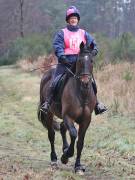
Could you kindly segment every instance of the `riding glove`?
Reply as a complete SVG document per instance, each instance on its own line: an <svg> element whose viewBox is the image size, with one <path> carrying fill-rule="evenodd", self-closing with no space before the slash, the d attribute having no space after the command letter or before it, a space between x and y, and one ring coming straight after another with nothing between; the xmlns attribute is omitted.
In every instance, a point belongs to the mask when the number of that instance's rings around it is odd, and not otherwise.
<svg viewBox="0 0 135 180"><path fill-rule="evenodd" d="M92 56L96 56L98 52L96 51L98 50L94 49L91 51Z"/></svg>
<svg viewBox="0 0 135 180"><path fill-rule="evenodd" d="M61 55L59 58L59 62L63 64L69 64L67 57L65 55Z"/></svg>

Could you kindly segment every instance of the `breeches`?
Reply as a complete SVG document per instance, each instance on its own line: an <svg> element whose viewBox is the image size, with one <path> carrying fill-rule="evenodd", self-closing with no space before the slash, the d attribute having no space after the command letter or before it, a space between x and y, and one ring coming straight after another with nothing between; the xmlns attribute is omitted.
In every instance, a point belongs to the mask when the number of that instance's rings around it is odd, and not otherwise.
<svg viewBox="0 0 135 180"><path fill-rule="evenodd" d="M68 70L67 70L66 66L62 64L58 64L56 67L56 69L53 75L52 80L51 87L55 88L58 82L65 73L67 73Z"/></svg>

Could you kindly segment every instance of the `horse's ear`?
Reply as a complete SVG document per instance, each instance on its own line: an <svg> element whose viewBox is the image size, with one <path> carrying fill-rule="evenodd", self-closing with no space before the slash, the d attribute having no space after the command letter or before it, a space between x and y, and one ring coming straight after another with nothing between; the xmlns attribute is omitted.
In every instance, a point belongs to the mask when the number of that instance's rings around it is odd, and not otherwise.
<svg viewBox="0 0 135 180"><path fill-rule="evenodd" d="M83 40L80 45L80 51L82 52L84 48L84 45L85 47Z"/></svg>

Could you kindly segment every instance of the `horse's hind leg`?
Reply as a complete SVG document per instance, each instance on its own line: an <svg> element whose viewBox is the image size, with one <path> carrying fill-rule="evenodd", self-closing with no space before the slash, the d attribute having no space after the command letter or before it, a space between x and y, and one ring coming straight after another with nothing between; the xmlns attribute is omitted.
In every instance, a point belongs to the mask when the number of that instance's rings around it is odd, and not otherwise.
<svg viewBox="0 0 135 180"><path fill-rule="evenodd" d="M51 155L50 153L51 161L52 163L56 163L57 161L57 156L55 150L54 141L55 143L55 131L53 127L53 117L51 114L47 116L47 123L48 121L47 126L48 132L48 136L51 146Z"/></svg>
<svg viewBox="0 0 135 180"><path fill-rule="evenodd" d="M62 138L63 143L63 147L62 150L63 148L63 153L68 149L69 145L68 144L66 135L67 129L63 121L60 125L60 131Z"/></svg>

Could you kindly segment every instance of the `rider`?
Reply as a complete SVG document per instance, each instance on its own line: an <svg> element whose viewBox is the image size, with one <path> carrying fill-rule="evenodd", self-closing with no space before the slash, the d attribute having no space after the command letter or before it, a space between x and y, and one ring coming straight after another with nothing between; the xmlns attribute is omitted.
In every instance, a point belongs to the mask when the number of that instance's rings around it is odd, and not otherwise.
<svg viewBox="0 0 135 180"><path fill-rule="evenodd" d="M97 55L98 51L96 44L93 38L90 34L83 30L79 28L78 24L80 20L80 14L78 10L75 6L70 6L66 13L66 20L67 24L66 28L62 29L56 34L54 39L53 46L55 51L55 55L57 56L59 64L57 66L55 72L53 76L53 80L48 90L48 92L46 100L44 104L42 105L41 110L47 113L48 111L54 96L55 92L55 88L58 82L62 76L66 71L67 67L71 69L77 60L77 56L79 52L79 47L81 42L83 41L87 45L92 47L92 54L93 56ZM106 111L108 109L102 104L97 101L95 108L95 115L100 114ZM96 87L95 80L93 80L93 88L96 96L97 91Z"/></svg>

